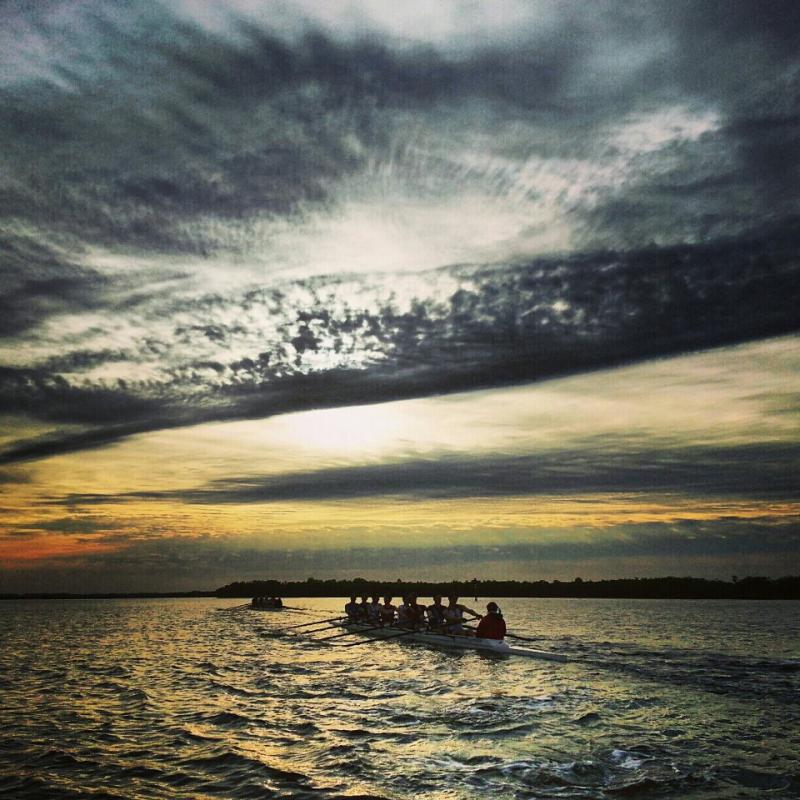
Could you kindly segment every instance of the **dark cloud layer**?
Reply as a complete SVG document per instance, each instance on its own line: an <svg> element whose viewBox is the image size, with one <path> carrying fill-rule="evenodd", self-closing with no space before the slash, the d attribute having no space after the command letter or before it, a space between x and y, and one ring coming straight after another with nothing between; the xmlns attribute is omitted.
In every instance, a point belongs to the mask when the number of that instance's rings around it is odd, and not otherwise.
<svg viewBox="0 0 800 800"><path fill-rule="evenodd" d="M791 3L603 3L558 6L556 24L486 34L481 44L429 40L409 47L375 24L357 34L309 19L290 33L264 17L235 17L217 27L157 3L134 3L118 8L91 3L4 4L4 77L0 84L0 337L23 348L43 342L41 327L64 316L103 312L125 320L141 334L126 344L87 348L81 340L46 357L17 358L0 370L0 410L80 429L10 444L0 455L5 463L106 444L135 433L211 420L251 418L300 409L419 396L526 381L797 330L800 156L800 23ZM423 275L411 303L393 297L393 276L349 275L367 299L360 305L345 294L340 277L240 279L229 265L270 244L258 226L299 225L315 214L338 216L352 181L396 183L412 196L441 201L478 186L487 197L545 194L547 179L518 186L515 176L532 160L556 165L571 159L611 169L621 176L569 199L552 198L572 232L577 251L557 258L516 253L513 262L451 267ZM95 248L132 258L192 256L228 275L232 288L204 292L178 267L107 270L89 266ZM627 152L625 120L643 118L643 135L663 134L652 116L664 108L710 122L698 132ZM98 378L93 370L113 364L124 378ZM455 289L430 292L444 275ZM275 323L268 336L253 320ZM137 377L157 364L159 377Z"/></svg>
<svg viewBox="0 0 800 800"><path fill-rule="evenodd" d="M516 456L441 457L436 459L375 465L332 468L274 477L246 476L229 478L198 489L114 494L83 494L54 499L52 503L78 506L145 500L179 500L190 503L209 504L347 500L380 496L401 496L420 499L456 499L473 497L613 493L670 493L702 497L736 495L776 499L793 499L800 490L800 453L795 445L758 444L720 447L680 446L663 443L657 447L593 438L570 450L554 450Z"/></svg>
<svg viewBox="0 0 800 800"><path fill-rule="evenodd" d="M800 327L800 267L795 256L800 236L767 232L750 240L536 260L530 264L451 268L445 273L464 286L441 298L418 297L405 309L397 309L388 290L375 289L369 306L354 308L336 301L341 284L335 277L302 281L302 306L273 290L249 290L245 296L209 296L189 303L208 319L230 308L270 310L283 326L272 348L230 361L176 363L168 383L75 384L62 373L128 357L118 351L76 352L33 368L0 368L0 411L20 410L46 421L90 426L78 432L11 445L0 456L0 461L8 462L101 445L135 433L214 420L255 418L299 409L374 402L496 386L620 364L628 361L795 331ZM309 368L305 361L322 353L334 360L348 347L369 357L362 368ZM239 326L198 325L199 334L224 348ZM145 344L154 353L168 353L170 342Z"/></svg>
<svg viewBox="0 0 800 800"><path fill-rule="evenodd" d="M5 6L9 30L27 34L7 41L10 79L1 87L0 138L8 172L0 188L0 214L97 244L197 253L217 244L194 222L203 216L237 220L257 212L287 216L332 199L338 179L362 170L370 160L394 158L392 130L412 113L422 126L447 137L464 124L465 108L476 131L501 130L519 120L535 124L538 134L523 144L499 141L498 151L524 149L550 157L596 155L600 132L626 115L671 102L714 109L723 121L718 131L665 157L645 156L634 179L592 211L592 231L602 240L640 244L670 236L696 237L738 231L771 217L797 213L798 141L797 15L778 3L685 3L642 3L634 14L622 3L599 3L592 14L565 3L561 23L545 34L531 25L525 37L487 39L483 46L447 50L424 44L404 49L376 30L367 38L342 37L309 21L305 34L288 37L270 28L269 19L234 23L232 31L208 30L158 4L130 3L125 11L92 5ZM459 164L443 162L442 171L458 171ZM36 45L53 50L48 56L37 54ZM616 50L630 57L611 58Z"/></svg>

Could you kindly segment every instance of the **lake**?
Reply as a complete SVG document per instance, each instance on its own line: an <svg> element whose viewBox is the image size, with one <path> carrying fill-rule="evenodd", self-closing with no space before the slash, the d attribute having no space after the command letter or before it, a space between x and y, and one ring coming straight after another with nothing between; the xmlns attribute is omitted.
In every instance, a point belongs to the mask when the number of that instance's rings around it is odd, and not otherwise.
<svg viewBox="0 0 800 800"><path fill-rule="evenodd" d="M698 601L487 598L466 604L480 610L488 599L499 599L510 630L571 658L568 663L439 650L422 645L346 637L327 644L316 641L327 632L280 634L281 628L335 615L345 602L337 599L288 599L296 609L279 613L238 608L242 600L194 599L7 601L0 603L0 795L15 798L322 798L650 798L800 797L800 603L793 601Z"/></svg>

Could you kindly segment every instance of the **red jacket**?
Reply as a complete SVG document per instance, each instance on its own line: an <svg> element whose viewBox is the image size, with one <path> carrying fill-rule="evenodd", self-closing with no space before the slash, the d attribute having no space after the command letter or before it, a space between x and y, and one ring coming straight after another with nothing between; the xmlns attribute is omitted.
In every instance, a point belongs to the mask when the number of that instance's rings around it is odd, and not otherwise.
<svg viewBox="0 0 800 800"><path fill-rule="evenodd" d="M506 624L502 616L491 612L484 616L476 628L476 637L500 640L504 638L506 633Z"/></svg>

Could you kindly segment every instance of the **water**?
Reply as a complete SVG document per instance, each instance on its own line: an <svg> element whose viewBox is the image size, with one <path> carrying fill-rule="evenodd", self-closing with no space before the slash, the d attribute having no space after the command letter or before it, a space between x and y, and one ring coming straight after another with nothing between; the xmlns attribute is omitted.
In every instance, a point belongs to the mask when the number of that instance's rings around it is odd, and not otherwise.
<svg viewBox="0 0 800 800"><path fill-rule="evenodd" d="M569 664L433 649L401 642L370 642L350 648L335 648L356 638L321 644L311 636L277 636L279 627L333 615L342 602L328 599L290 600L312 613L234 610L241 600L18 601L0 603L0 796L16 798L297 798L651 798L800 798L800 603L766 602L518 599L501 602L511 630L572 657Z"/></svg>

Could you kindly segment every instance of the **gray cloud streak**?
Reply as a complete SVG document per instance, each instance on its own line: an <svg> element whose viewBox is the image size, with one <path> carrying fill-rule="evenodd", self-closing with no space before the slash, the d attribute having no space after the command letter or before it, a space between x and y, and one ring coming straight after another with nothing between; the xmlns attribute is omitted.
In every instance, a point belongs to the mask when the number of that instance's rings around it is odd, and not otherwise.
<svg viewBox="0 0 800 800"><path fill-rule="evenodd" d="M76 494L52 500L53 504L92 505L138 500L178 500L195 504L256 503L345 500L385 496L406 496L421 499L453 499L475 497L610 493L671 493L696 497L737 496L778 500L795 498L800 490L800 453L795 445L762 444L719 447L685 446L638 447L631 441L620 442L589 439L573 449L512 456L440 457L436 459L364 466L340 467L304 473L265 477L255 475L221 480L198 489L110 494Z"/></svg>

